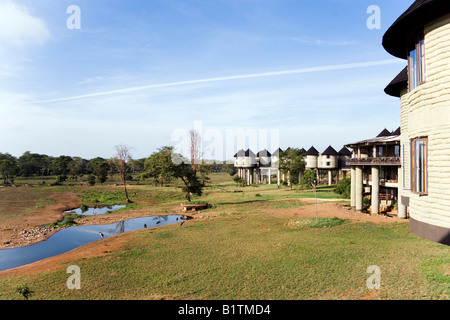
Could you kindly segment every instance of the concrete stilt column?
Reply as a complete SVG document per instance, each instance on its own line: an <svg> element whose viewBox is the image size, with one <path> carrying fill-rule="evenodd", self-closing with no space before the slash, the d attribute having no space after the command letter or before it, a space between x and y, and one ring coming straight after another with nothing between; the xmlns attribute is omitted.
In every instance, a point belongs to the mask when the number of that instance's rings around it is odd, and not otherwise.
<svg viewBox="0 0 450 320"><path fill-rule="evenodd" d="M378 166L372 166L371 170L372 176L372 180L371 201L371 213L378 214L380 213L380 184L379 173L380 171Z"/></svg>
<svg viewBox="0 0 450 320"><path fill-rule="evenodd" d="M269 169L268 172L268 182L270 186L271 183L271 169Z"/></svg>
<svg viewBox="0 0 450 320"><path fill-rule="evenodd" d="M362 211L363 207L363 171L362 166L356 166L356 186L355 199L356 197L355 209L358 211Z"/></svg>
<svg viewBox="0 0 450 320"><path fill-rule="evenodd" d="M402 194L403 176L403 172L401 167L399 167L398 170L398 180L397 178L398 184L398 218L402 219L406 219L407 217L407 209L405 205L403 204L402 203Z"/></svg>
<svg viewBox="0 0 450 320"><path fill-rule="evenodd" d="M332 185L332 170L328 170L328 184L329 186Z"/></svg>
<svg viewBox="0 0 450 320"><path fill-rule="evenodd" d="M279 169L278 171L277 169L277 185L280 186L280 174L281 174Z"/></svg>
<svg viewBox="0 0 450 320"><path fill-rule="evenodd" d="M354 166L352 166L351 169L351 206L354 210L356 206L356 170Z"/></svg>

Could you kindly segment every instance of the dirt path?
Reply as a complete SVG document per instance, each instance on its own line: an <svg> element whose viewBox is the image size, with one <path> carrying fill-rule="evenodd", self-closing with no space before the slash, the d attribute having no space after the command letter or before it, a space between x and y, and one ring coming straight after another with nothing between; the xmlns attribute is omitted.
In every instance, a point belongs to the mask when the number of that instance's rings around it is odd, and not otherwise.
<svg viewBox="0 0 450 320"><path fill-rule="evenodd" d="M339 203L332 203L335 201L329 200L318 201L317 212L317 217L322 217L331 218L335 217L343 219L348 219L355 222L391 223L398 222L408 222L408 220L400 219L394 214L368 214L354 211L347 207ZM307 218L316 217L316 211L314 203L315 199L301 199L300 202L312 203L311 205L307 205L296 208L275 210L277 211L272 214L275 216L280 216L298 218Z"/></svg>
<svg viewBox="0 0 450 320"><path fill-rule="evenodd" d="M41 208L32 209L32 210L15 218L4 220L1 226L0 239L0 249L30 245L44 240L50 236L55 231L49 230L44 234L41 227L46 224L57 221L61 216L64 211L78 207L81 205L81 200L76 193L70 192L59 192L51 195L49 198L55 201L55 203Z"/></svg>

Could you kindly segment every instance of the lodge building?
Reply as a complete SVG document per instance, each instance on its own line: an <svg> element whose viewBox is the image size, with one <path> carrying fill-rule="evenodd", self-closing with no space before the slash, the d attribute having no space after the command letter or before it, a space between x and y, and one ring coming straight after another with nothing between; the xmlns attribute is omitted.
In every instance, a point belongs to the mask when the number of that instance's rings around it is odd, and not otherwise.
<svg viewBox="0 0 450 320"><path fill-rule="evenodd" d="M399 205L399 215L403 217L409 214L411 232L426 239L450 245L450 73L450 0L417 0L399 17L385 33L383 39L383 48L392 55L405 60L406 66L385 89L386 94L400 98L400 128L401 168L398 175Z"/></svg>

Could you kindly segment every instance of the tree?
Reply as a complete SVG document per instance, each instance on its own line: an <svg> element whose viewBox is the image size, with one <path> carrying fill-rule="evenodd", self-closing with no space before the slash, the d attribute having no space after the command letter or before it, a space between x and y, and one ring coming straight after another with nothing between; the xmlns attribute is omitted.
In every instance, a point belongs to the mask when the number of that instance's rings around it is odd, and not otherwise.
<svg viewBox="0 0 450 320"><path fill-rule="evenodd" d="M351 196L351 179L347 178L343 178L338 184L334 190L334 192L340 195L341 195L341 197L345 199L349 199Z"/></svg>
<svg viewBox="0 0 450 320"><path fill-rule="evenodd" d="M63 155L52 159L51 164L51 169L54 175L67 175L69 172L69 164L74 160L69 156L65 156Z"/></svg>
<svg viewBox="0 0 450 320"><path fill-rule="evenodd" d="M194 174L195 175L197 171L197 167L200 162L201 154L201 139L200 134L196 131L194 130L190 130L189 135L190 133L190 153L192 170Z"/></svg>
<svg viewBox="0 0 450 320"><path fill-rule="evenodd" d="M166 183L170 181L174 178L173 173L174 171L172 159L173 147L169 146L165 146L158 149L158 151L153 153L150 157L145 160L144 165L144 171L141 177L142 179L146 179L150 178L154 180L154 182L159 184L162 186Z"/></svg>
<svg viewBox="0 0 450 320"><path fill-rule="evenodd" d="M12 184L14 183L14 177L18 174L19 170L19 168L17 164L17 159L11 155L7 153L5 154L0 153L0 173L3 179L5 185L9 183Z"/></svg>
<svg viewBox="0 0 450 320"><path fill-rule="evenodd" d="M314 186L314 181L318 180L317 179L316 171L314 170L309 169L308 171L307 169L301 179L300 184L302 188L307 189L305 188L310 188Z"/></svg>
<svg viewBox="0 0 450 320"><path fill-rule="evenodd" d="M83 176L86 171L86 166L87 162L86 160L79 157L73 157L72 160L74 161L69 162L68 167L69 174L73 177L71 178L77 181L78 177Z"/></svg>
<svg viewBox="0 0 450 320"><path fill-rule="evenodd" d="M26 151L23 155L18 158L17 161L19 168L19 174L26 177L34 175L48 175L50 174L52 158L46 155L37 154L35 153L31 153L30 151Z"/></svg>
<svg viewBox="0 0 450 320"><path fill-rule="evenodd" d="M118 168L120 174L124 189L125 196L127 203L133 202L129 199L127 190L126 185L126 164L127 160L132 157L131 156L129 152L130 150L129 146L123 145L122 144L115 147L115 148L117 152L117 157L119 161Z"/></svg>
<svg viewBox="0 0 450 320"><path fill-rule="evenodd" d="M288 183L291 189L293 184L299 184L299 175L301 171L304 171L305 166L305 162L303 158L303 152L299 149L294 148L290 148L285 151L280 152L279 159L279 165L280 171L288 176Z"/></svg>
<svg viewBox="0 0 450 320"><path fill-rule="evenodd" d="M107 176L109 169L108 161L100 157L98 157L88 161L87 165L86 163L86 168L88 172L96 176L98 182L102 183L106 181L107 180Z"/></svg>
<svg viewBox="0 0 450 320"><path fill-rule="evenodd" d="M191 165L187 165L182 163L174 166L174 177L181 179L184 185L182 189L186 194L186 198L190 203L191 199L191 194L195 194L201 197L204 184L197 178L196 174Z"/></svg>
<svg viewBox="0 0 450 320"><path fill-rule="evenodd" d="M182 159L181 155L175 154L173 152L173 147L167 146L158 149L158 152L153 153L145 162L145 170L142 176L144 178L152 178L162 184L165 181L172 179L180 179L183 183L182 189L186 194L186 199L191 202L191 195L194 194L201 196L204 185L198 178L191 164L187 164L190 160ZM177 158L182 160L179 164L175 164L171 159Z"/></svg>
<svg viewBox="0 0 450 320"><path fill-rule="evenodd" d="M215 164L209 164L205 161L203 159L201 163L197 168L197 172L199 175L199 177L203 185L204 185L211 179L207 176L213 171Z"/></svg>

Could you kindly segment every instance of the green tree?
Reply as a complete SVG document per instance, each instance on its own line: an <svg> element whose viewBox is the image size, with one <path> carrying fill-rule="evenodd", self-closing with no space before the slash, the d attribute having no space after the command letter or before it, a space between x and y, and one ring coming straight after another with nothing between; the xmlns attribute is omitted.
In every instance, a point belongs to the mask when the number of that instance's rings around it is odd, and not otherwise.
<svg viewBox="0 0 450 320"><path fill-rule="evenodd" d="M173 147L169 146L166 146L159 149L148 158L145 162L145 170L142 176L144 178L151 178L153 179L162 185L165 182L175 179L180 179L183 183L182 189L186 194L186 199L191 202L191 195L195 194L201 197L204 185L196 175L195 169L193 168L192 164L186 164L190 160L183 159L181 155L173 153ZM173 159L178 159L174 163Z"/></svg>
<svg viewBox="0 0 450 320"><path fill-rule="evenodd" d="M107 179L108 172L109 170L109 166L108 161L100 157L98 157L88 161L87 165L86 163L86 168L88 172L96 176L98 182L101 183L105 182Z"/></svg>
<svg viewBox="0 0 450 320"><path fill-rule="evenodd" d="M288 176L288 183L291 189L293 184L297 184L300 182L299 179L300 172L304 171L305 167L305 162L303 156L303 152L299 149L294 148L290 148L285 151L280 152L279 159L279 167L281 172Z"/></svg>
<svg viewBox="0 0 450 320"><path fill-rule="evenodd" d="M197 167L197 173L199 176L199 178L204 186L207 182L211 180L210 179L208 176L213 170L215 166L215 162L214 164L208 164L206 161L202 160L201 165L200 163Z"/></svg>
<svg viewBox="0 0 450 320"><path fill-rule="evenodd" d="M46 155L41 154L31 153L30 151L26 151L23 155L18 158L17 161L19 168L19 175L27 177L34 175L49 175L51 170L52 158Z"/></svg>
<svg viewBox="0 0 450 320"><path fill-rule="evenodd" d="M309 169L305 171L302 177L300 182L300 186L304 189L308 189L313 187L314 183L317 179L316 171L314 170Z"/></svg>
<svg viewBox="0 0 450 320"><path fill-rule="evenodd" d="M9 183L13 185L15 176L19 173L19 168L17 163L17 159L13 156L7 153L5 154L0 153L0 173L3 179L4 184L5 184Z"/></svg>
<svg viewBox="0 0 450 320"><path fill-rule="evenodd" d="M344 178L338 183L334 190L334 192L340 195L341 195L342 198L346 199L350 199L351 195L351 179L347 178Z"/></svg>
<svg viewBox="0 0 450 320"><path fill-rule="evenodd" d="M68 172L72 177L72 179L77 180L79 176L80 177L83 176L86 171L86 168L87 160L83 159L79 157L73 157L72 160L74 161L69 162L68 167Z"/></svg>
<svg viewBox="0 0 450 320"><path fill-rule="evenodd" d="M58 175L67 175L69 172L69 164L73 161L72 157L63 155L52 159L51 164L51 169L53 174Z"/></svg>
<svg viewBox="0 0 450 320"><path fill-rule="evenodd" d="M175 178L179 178L184 184L182 188L186 195L186 198L190 203L191 199L191 195L194 194L198 196L202 195L204 185L197 176L195 171L193 167L189 164L182 163L174 166L174 170L173 174Z"/></svg>
<svg viewBox="0 0 450 320"><path fill-rule="evenodd" d="M150 157L145 160L144 165L144 171L140 178L144 179L152 178L154 182L162 186L166 183L171 181L174 177L174 164L172 160L173 147L169 146L165 146L158 149L158 151L153 153Z"/></svg>

